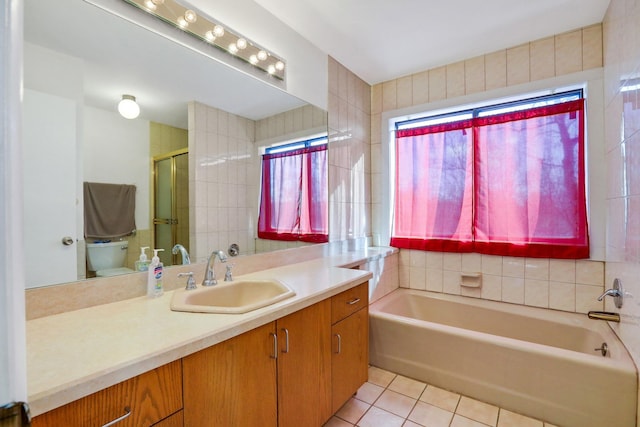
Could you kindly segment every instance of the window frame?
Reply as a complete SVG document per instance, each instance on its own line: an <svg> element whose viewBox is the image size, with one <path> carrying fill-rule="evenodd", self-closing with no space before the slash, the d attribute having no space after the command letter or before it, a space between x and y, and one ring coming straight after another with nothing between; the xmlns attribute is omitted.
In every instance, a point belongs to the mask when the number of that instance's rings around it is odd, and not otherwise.
<svg viewBox="0 0 640 427"><path fill-rule="evenodd" d="M605 145L604 108L605 104L604 73L602 69L592 69L584 71L511 86L505 86L451 98L441 97L426 103L383 111L373 105L374 134L379 132L380 137L379 156L374 150L373 159L379 157L381 161L372 163L374 199L372 223L373 236L372 240L375 245L388 245L391 237L394 193L392 180L395 174L394 132L396 122L414 118L420 115L450 112L462 109L466 106L470 107L540 95L582 88L588 106L586 110L585 153L587 216L589 224L590 252L590 259L602 261L606 259L606 242L607 188L601 184L606 180L606 162L602 161L606 149Z"/></svg>

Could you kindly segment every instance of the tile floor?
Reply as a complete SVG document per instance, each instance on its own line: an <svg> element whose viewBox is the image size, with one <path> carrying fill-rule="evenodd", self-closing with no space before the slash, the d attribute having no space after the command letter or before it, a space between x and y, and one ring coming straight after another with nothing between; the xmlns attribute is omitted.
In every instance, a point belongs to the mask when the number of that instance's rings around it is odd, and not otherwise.
<svg viewBox="0 0 640 427"><path fill-rule="evenodd" d="M360 388L355 396L348 401L324 427L422 427L556 427L554 425L520 415L498 407L427 384L375 367L369 367L369 381Z"/></svg>

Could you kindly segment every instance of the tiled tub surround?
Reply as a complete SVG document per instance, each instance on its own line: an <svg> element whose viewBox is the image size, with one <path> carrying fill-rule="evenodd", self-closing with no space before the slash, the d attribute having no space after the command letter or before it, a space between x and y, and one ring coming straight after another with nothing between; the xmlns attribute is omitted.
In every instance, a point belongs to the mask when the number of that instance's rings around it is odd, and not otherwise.
<svg viewBox="0 0 640 427"><path fill-rule="evenodd" d="M585 260L566 260L508 257L490 255L429 252L404 249L400 251L399 287L459 295L523 305L573 312L586 313L591 310L603 310L603 303L596 300L605 290L604 273L604 262ZM466 273L481 273L481 285L477 288L461 286L461 276Z"/></svg>
<svg viewBox="0 0 640 427"><path fill-rule="evenodd" d="M635 365L623 345L605 322L590 319L582 315L506 304L422 291L398 289L370 306L370 364L523 414L568 427L593 427L606 425L631 427L635 425L637 381ZM595 350L607 342L609 351L605 358ZM615 395L615 405L611 400Z"/></svg>

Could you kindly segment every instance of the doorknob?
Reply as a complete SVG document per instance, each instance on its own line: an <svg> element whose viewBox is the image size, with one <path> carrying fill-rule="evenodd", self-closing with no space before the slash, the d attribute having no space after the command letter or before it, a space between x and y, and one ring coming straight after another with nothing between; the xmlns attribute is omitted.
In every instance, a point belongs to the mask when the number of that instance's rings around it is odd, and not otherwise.
<svg viewBox="0 0 640 427"><path fill-rule="evenodd" d="M62 244L66 246L72 245L74 242L73 238L69 236L64 236L62 239Z"/></svg>

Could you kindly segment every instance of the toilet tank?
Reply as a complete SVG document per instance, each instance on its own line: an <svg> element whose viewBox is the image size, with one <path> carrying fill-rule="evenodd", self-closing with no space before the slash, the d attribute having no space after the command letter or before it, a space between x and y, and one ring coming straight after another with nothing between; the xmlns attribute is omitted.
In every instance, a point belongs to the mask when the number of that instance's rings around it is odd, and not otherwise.
<svg viewBox="0 0 640 427"><path fill-rule="evenodd" d="M123 267L126 260L128 245L128 241L113 241L115 242L99 243L87 243L87 260L89 271L95 271Z"/></svg>

